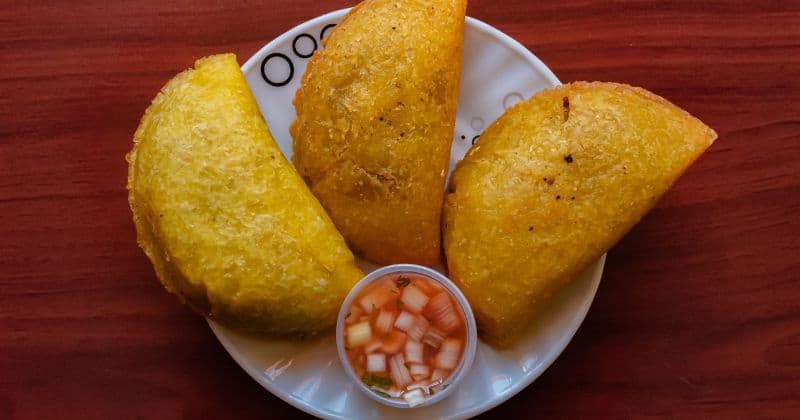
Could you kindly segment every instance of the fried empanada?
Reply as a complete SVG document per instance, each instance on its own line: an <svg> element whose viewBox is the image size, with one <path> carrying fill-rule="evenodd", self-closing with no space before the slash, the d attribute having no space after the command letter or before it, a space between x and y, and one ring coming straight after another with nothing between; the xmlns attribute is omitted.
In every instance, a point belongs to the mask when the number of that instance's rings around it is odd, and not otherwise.
<svg viewBox="0 0 800 420"><path fill-rule="evenodd" d="M611 247L636 224L687 168L716 138L716 133L697 119L660 97L645 90L619 84L579 82L544 91L510 109L487 129L454 171L445 201L444 216L444 246L450 276L461 288L471 303L483 338L495 346L504 347L514 342L535 314L542 309L552 295L568 283Z"/></svg>
<svg viewBox="0 0 800 420"><path fill-rule="evenodd" d="M166 84L146 112L134 136L134 147L127 157L129 201L140 245L153 264L157 275L166 288L191 308L223 324L243 331L280 335L309 335L333 326L341 303L351 287L362 275L343 239L303 181L284 157L270 134L234 56L228 54L204 58Z"/></svg>
<svg viewBox="0 0 800 420"><path fill-rule="evenodd" d="M290 129L293 140L293 162L355 252L376 263L385 264L404 262L434 265L440 258L440 218L444 186L454 128L461 63L462 40L466 0L367 0L352 9L326 38L324 50L317 52L309 62L294 102L298 117Z"/></svg>

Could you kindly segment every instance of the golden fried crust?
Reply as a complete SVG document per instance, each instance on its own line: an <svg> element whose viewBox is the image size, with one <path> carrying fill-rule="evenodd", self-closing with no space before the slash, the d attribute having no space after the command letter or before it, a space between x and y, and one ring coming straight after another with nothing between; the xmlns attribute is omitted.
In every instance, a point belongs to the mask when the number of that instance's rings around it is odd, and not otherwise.
<svg viewBox="0 0 800 420"><path fill-rule="evenodd" d="M611 247L645 214L687 168L717 138L716 133L697 119L662 98L644 90L620 84L577 82L542 92L509 110L488 128L453 173L444 206L444 245L450 276L459 284L472 305L483 337L491 344L501 347L512 344L532 318L554 294Z"/></svg>
<svg viewBox="0 0 800 420"><path fill-rule="evenodd" d="M461 64L461 52L466 0L367 0L353 9L326 38L325 49L316 53L309 62L294 102L298 117L291 127L295 165L354 250L369 260L381 264L408 262L432 265L440 260L440 219L443 190L454 126Z"/></svg>
<svg viewBox="0 0 800 420"><path fill-rule="evenodd" d="M140 245L153 264L157 275L166 288L195 310L226 325L245 331L278 335L310 335L333 325L340 305L350 288L362 275L344 241L320 205L280 151L269 133L233 54L206 57L167 83L146 112L134 136L134 147L127 157L129 164L128 183L129 201Z"/></svg>

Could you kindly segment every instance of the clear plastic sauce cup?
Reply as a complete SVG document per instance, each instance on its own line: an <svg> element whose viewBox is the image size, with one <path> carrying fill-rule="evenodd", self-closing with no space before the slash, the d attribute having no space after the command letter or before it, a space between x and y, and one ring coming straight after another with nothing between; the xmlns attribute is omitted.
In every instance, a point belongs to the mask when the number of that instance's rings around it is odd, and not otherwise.
<svg viewBox="0 0 800 420"><path fill-rule="evenodd" d="M338 317L336 335L339 358L346 372L369 397L379 402L393 407L406 408L427 406L446 398L466 375L474 359L477 342L477 332L473 313L464 295L447 277L430 268L409 264L398 264L381 268L369 274L356 284L345 299Z"/></svg>

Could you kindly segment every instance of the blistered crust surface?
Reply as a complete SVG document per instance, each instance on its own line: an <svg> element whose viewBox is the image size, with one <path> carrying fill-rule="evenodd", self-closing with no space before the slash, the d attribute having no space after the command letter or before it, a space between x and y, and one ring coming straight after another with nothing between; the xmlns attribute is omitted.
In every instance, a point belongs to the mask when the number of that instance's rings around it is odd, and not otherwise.
<svg viewBox="0 0 800 420"><path fill-rule="evenodd" d="M252 332L282 335L293 334L312 334L333 325L340 304L351 287L361 276L351 253L320 205L282 154L268 131L234 56L229 54L204 58L166 84L146 112L134 136L134 146L127 158L129 163L128 192L140 245L151 261L163 285L197 311L232 327Z"/></svg>
<svg viewBox="0 0 800 420"><path fill-rule="evenodd" d="M354 250L371 261L382 264L408 262L432 265L440 260L440 219L444 185L454 127L460 73L462 41L466 2L462 0L368 0L355 7L326 38L324 50L316 52L310 61L294 102L298 117L291 128L295 165Z"/></svg>
<svg viewBox="0 0 800 420"><path fill-rule="evenodd" d="M579 82L544 91L512 108L489 127L455 170L445 199L444 218L444 244L450 276L459 284L473 307L483 338L500 347L512 344L532 318L556 291L565 285L611 247L644 215L687 168L716 139L716 133L695 118L661 98L644 90L620 84Z"/></svg>

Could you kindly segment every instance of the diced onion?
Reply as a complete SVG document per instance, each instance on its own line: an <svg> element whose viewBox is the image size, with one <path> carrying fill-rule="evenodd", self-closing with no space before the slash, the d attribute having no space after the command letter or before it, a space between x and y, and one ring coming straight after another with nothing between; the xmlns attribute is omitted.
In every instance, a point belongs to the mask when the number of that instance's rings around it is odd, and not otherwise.
<svg viewBox="0 0 800 420"><path fill-rule="evenodd" d="M368 372L386 372L386 358L384 354L380 353L375 353L373 354L368 354L366 359Z"/></svg>
<svg viewBox="0 0 800 420"><path fill-rule="evenodd" d="M349 326L347 330L347 335L348 343L350 347L357 347L367 343L372 338L371 329L369 322L360 322L360 323Z"/></svg>
<svg viewBox="0 0 800 420"><path fill-rule="evenodd" d="M394 324L395 327L403 331L407 332L413 328L415 321L415 316L407 311L402 311L397 318Z"/></svg>
<svg viewBox="0 0 800 420"><path fill-rule="evenodd" d="M425 311L432 313L432 321L445 332L448 333L457 328L460 324L460 319L454 308L448 295L444 292L434 295L429 304L429 310Z"/></svg>
<svg viewBox="0 0 800 420"><path fill-rule="evenodd" d="M412 390L403 393L403 397L408 403L410 407L417 406L425 401L425 394L421 388L416 388Z"/></svg>
<svg viewBox="0 0 800 420"><path fill-rule="evenodd" d="M390 374L394 382L398 387L402 388L411 382L411 377L409 372L405 364L404 358L402 354L395 354L390 360Z"/></svg>
<svg viewBox="0 0 800 420"><path fill-rule="evenodd" d="M430 375L430 369L428 365L422 364L411 364L409 367L409 371L413 379L416 381L426 378Z"/></svg>
<svg viewBox="0 0 800 420"><path fill-rule="evenodd" d="M405 345L405 358L408 363L423 363L423 344L420 342L412 340L408 340Z"/></svg>
<svg viewBox="0 0 800 420"><path fill-rule="evenodd" d="M424 292L414 285L408 285L403 290L401 299L403 303L403 307L413 312L418 313L423 309L428 302L429 298Z"/></svg>
<svg viewBox="0 0 800 420"><path fill-rule="evenodd" d="M458 365L459 359L459 354L450 352L440 352L436 358L436 366L440 368L449 369L454 369Z"/></svg>
<svg viewBox="0 0 800 420"><path fill-rule="evenodd" d="M381 310L378 315L375 321L375 328L380 332L385 333L390 331L394 322L394 313L385 310Z"/></svg>
<svg viewBox="0 0 800 420"><path fill-rule="evenodd" d="M441 347L441 352L447 352L460 353L462 345L462 341L457 338L447 338L443 343Z"/></svg>
<svg viewBox="0 0 800 420"><path fill-rule="evenodd" d="M445 337L444 333L435 328L429 328L423 337L422 342L430 346L435 349L438 349L441 345Z"/></svg>
<svg viewBox="0 0 800 420"><path fill-rule="evenodd" d="M461 340L453 338L449 338L444 341L436 358L436 366L445 369L453 369L458 366L461 349Z"/></svg>
<svg viewBox="0 0 800 420"><path fill-rule="evenodd" d="M429 327L429 323L426 318L420 315L416 317L413 325L411 329L407 331L408 336L412 339L418 341L422 340Z"/></svg>

